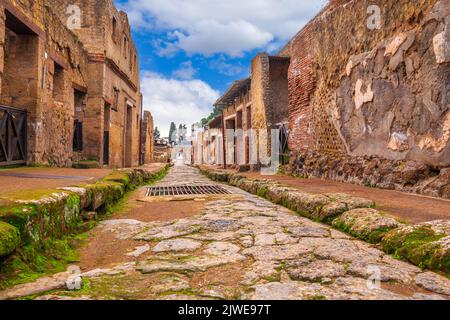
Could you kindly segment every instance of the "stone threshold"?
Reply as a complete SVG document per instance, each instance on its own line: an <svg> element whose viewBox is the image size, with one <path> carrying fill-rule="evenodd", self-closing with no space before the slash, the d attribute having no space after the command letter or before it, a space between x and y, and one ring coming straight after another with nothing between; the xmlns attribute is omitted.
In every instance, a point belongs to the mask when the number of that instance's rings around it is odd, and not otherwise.
<svg viewBox="0 0 450 320"><path fill-rule="evenodd" d="M377 245L387 253L408 261L422 268L442 273L450 278L450 220L438 220L412 225L400 222L387 213L375 209L376 205L374 201L341 193L316 194L304 192L292 187L267 179L251 179L234 172L218 170L203 166L198 166L200 172L215 181L226 183L285 207L303 216L321 223L325 223L352 236L373 244Z"/></svg>

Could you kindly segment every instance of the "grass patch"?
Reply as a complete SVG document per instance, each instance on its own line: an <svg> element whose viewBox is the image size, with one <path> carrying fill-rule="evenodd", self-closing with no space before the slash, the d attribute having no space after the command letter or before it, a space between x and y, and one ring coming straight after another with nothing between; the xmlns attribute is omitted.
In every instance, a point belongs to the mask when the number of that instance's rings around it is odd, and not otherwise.
<svg viewBox="0 0 450 320"><path fill-rule="evenodd" d="M43 276L66 271L67 265L79 261L75 250L84 243L85 235L71 235L60 239L48 239L37 245L27 245L18 249L15 254L9 257L5 258L5 261L1 261L0 274L0 289L2 290L15 285L32 282Z"/></svg>

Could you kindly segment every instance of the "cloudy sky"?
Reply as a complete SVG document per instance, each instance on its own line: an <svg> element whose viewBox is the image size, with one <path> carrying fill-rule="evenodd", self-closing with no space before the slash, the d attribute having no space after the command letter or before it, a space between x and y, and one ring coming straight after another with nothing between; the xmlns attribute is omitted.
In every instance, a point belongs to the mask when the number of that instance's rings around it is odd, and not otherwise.
<svg viewBox="0 0 450 320"><path fill-rule="evenodd" d="M212 105L234 80L249 76L249 62L258 52L265 51L275 53L323 7L328 0L168 0L115 0L118 7L127 12L132 26L134 40L139 51L141 74L141 83L145 109L150 110L154 116L156 124L164 136L168 135L170 122L192 124L209 115Z"/></svg>

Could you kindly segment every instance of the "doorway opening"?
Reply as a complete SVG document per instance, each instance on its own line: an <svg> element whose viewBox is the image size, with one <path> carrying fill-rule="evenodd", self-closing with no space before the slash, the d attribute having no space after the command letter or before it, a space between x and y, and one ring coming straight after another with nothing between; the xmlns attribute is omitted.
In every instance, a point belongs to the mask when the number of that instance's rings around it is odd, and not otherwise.
<svg viewBox="0 0 450 320"><path fill-rule="evenodd" d="M106 103L104 107L104 122L103 143L103 165L109 165L110 163L110 123L111 109L111 105Z"/></svg>
<svg viewBox="0 0 450 320"><path fill-rule="evenodd" d="M232 165L236 164L237 160L236 158L237 156L235 151L236 147L236 137L235 133L236 127L236 123L235 118L230 119L226 120L226 130L227 128L226 137L226 151L227 165Z"/></svg>
<svg viewBox="0 0 450 320"><path fill-rule="evenodd" d="M125 164L124 162L125 167L132 167L132 145L133 143L132 138L132 134L133 124L132 126L133 118L133 107L127 104L126 124L125 143Z"/></svg>
<svg viewBox="0 0 450 320"><path fill-rule="evenodd" d="M74 89L74 121L73 144L73 152L83 152L83 126L84 112L86 93L78 90Z"/></svg>
<svg viewBox="0 0 450 320"><path fill-rule="evenodd" d="M34 32L22 21L7 10L5 10L5 21L3 53L3 75L1 83L0 108L0 166L7 165L26 164L35 148L35 144L32 139L33 133L29 125L29 121L34 123L36 116L36 107L39 72L38 56L39 42L38 35Z"/></svg>

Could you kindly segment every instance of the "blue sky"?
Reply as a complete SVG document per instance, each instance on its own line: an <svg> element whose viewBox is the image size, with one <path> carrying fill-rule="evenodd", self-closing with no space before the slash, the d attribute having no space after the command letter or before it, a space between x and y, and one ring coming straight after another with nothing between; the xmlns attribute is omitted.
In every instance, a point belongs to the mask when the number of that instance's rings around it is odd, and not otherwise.
<svg viewBox="0 0 450 320"><path fill-rule="evenodd" d="M227 88L234 81L249 75L250 61L259 52L266 51L274 54L323 7L327 0L150 0L115 0L116 6L127 12L132 26L133 37L139 52L141 80L141 89L144 95L144 108L152 112L156 124L163 135L167 135L171 121L191 125L210 113L214 102Z"/></svg>

